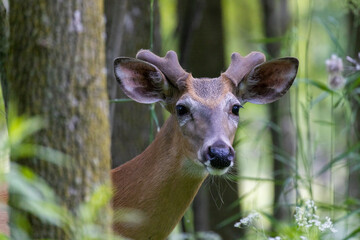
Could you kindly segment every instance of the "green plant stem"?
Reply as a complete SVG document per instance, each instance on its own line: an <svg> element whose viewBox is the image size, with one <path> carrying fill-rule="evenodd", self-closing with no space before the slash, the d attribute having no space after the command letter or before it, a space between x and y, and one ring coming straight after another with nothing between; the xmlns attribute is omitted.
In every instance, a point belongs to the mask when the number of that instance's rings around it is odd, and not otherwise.
<svg viewBox="0 0 360 240"><path fill-rule="evenodd" d="M307 172L307 176L309 183L309 190L310 198L313 199L312 182L312 162L313 158L312 139L311 134L312 132L310 118L311 109L307 109L306 119L307 127L307 134L306 132L307 140L307 157L306 161L308 166ZM306 41L305 52L305 79L309 79L309 55L310 39L312 30L313 8L312 10L313 5L313 1L311 0L309 2L309 8L310 16L308 20L308 29ZM305 91L307 104L309 106L311 102L310 86L307 82Z"/></svg>
<svg viewBox="0 0 360 240"><path fill-rule="evenodd" d="M294 116L296 124L296 134L295 138L297 139L295 147L295 178L294 182L295 194L295 205L296 205L300 204L299 199L299 194L298 190L299 186L298 187L299 170L299 145L303 142L298 138L301 133L300 134L299 119L299 110L298 106L299 98L299 86L296 86L295 90L295 99ZM298 1L295 1L296 11L295 10L296 15L294 23L295 27L299 28L299 10ZM296 38L296 37L297 36L293 37ZM297 53L299 52L298 50Z"/></svg>
<svg viewBox="0 0 360 240"><path fill-rule="evenodd" d="M196 240L195 232L194 221L194 213L192 209L192 207L189 207L185 213L184 218L183 216L184 224L184 229L186 233L190 233L191 234L188 239L191 240Z"/></svg>
<svg viewBox="0 0 360 240"><path fill-rule="evenodd" d="M150 143L153 141L154 137L154 121L157 126L157 130L159 131L159 125L155 110L155 103L153 103L152 105L151 103L149 114L150 112L150 128L149 141ZM150 0L150 50L153 51L154 41L154 0Z"/></svg>
<svg viewBox="0 0 360 240"><path fill-rule="evenodd" d="M154 0L150 0L150 50L153 51L154 33Z"/></svg>
<svg viewBox="0 0 360 240"><path fill-rule="evenodd" d="M333 166L332 162L334 154L334 130L335 126L334 111L334 95L335 94L331 93L331 118L330 133L330 165L329 174L330 196L332 208L331 211L331 217L333 220L334 216L334 209L335 197L333 177Z"/></svg>

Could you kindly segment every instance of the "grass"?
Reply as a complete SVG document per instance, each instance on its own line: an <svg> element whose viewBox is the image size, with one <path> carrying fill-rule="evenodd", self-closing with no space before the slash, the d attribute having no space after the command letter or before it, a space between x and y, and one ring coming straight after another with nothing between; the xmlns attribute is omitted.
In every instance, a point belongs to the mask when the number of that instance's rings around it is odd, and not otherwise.
<svg viewBox="0 0 360 240"><path fill-rule="evenodd" d="M349 204L349 196L346 190L349 186L348 180L349 168L348 162L351 159L359 164L359 142L351 142L350 137L349 126L353 125L355 109L351 109L347 94L348 86L341 90L332 90L327 84L328 74L325 70L325 61L332 53L340 53L346 65L343 43L338 40L339 33L345 30L325 24L331 18L319 14L319 4L321 7L321 1L316 2L317 6L314 6L314 1L297 1L297 10L294 28L296 29L297 35L292 45L299 45L293 55L299 56L301 64L297 82L292 88L292 100L293 118L295 123L297 135L297 151L295 167L292 172L294 184L292 190L295 196L288 204L293 208L306 199L315 199L321 207L319 209L322 214L327 214L333 218L337 226L341 226L339 232L332 237L319 235L313 237L310 239L347 239L351 236L358 237L359 215L350 213L350 208L355 208L355 212L359 210L359 205ZM313 62L319 56L314 56L320 43L323 47L328 46L325 52L328 56L323 58L321 62ZM246 209L253 208L267 209L267 213L271 216L272 202L266 201L251 207L245 205ZM271 192L257 191L254 198L250 200L262 198L266 195L271 196ZM261 184L262 179L255 177L253 181ZM270 219L271 225L283 224ZM243 164L244 172L248 172L248 167ZM327 42L318 42L326 36ZM349 83L354 76L350 75L347 79ZM324 32L323 36L318 37L320 32ZM252 140L257 144L257 140Z"/></svg>

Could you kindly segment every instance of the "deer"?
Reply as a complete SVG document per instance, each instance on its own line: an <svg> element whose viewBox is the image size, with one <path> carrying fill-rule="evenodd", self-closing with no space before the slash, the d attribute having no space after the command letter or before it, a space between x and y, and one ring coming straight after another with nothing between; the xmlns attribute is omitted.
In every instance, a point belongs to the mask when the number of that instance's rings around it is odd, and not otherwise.
<svg viewBox="0 0 360 240"><path fill-rule="evenodd" d="M113 210L132 209L140 211L144 217L138 224L114 221L113 226L113 231L127 238L138 240L154 240L165 239L171 232L189 207L200 187L208 175L224 175L235 163L235 150L232 146L239 121L240 110L246 102L257 104L266 104L277 100L286 93L291 86L296 76L299 63L295 57L287 57L266 61L263 52L252 52L244 57L237 53L232 53L230 67L217 78L195 78L180 66L176 52L169 50L164 57L160 57L148 50L140 50L135 58L125 57L119 57L114 60L114 71L115 77L120 87L127 96L137 102L145 104L160 102L171 115L166 121L157 134L154 140L142 153L126 163L111 170L111 175L114 195L112 201Z"/></svg>

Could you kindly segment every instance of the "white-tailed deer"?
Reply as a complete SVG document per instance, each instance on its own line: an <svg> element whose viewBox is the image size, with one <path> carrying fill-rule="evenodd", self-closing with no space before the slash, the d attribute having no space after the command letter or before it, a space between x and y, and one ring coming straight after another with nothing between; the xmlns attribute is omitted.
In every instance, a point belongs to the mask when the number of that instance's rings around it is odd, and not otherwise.
<svg viewBox="0 0 360 240"><path fill-rule="evenodd" d="M140 103L149 103L162 102L171 115L159 132L153 142L144 152L128 162L112 170L112 178L114 189L113 206L115 210L123 208L140 210L146 218L137 225L118 222L114 223L114 230L125 237L137 240L154 240L165 239L177 224L192 201L202 183L208 174L219 175L226 173L234 164L235 152L232 145L239 118L239 111L243 104L247 102L262 104L273 102L285 94L292 84L296 76L298 67L298 59L289 57L265 62L265 56L261 53L255 51L244 57L237 53L232 54L230 67L217 78L195 78L180 67L175 51L169 51L164 58L159 57L147 50L140 50L135 58L120 57L114 61L114 70L117 81L127 96Z"/></svg>

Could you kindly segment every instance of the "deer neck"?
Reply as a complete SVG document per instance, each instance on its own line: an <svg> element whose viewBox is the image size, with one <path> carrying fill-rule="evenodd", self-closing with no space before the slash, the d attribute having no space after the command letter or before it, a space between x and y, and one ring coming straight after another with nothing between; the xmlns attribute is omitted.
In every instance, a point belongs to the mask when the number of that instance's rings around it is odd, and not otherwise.
<svg viewBox="0 0 360 240"><path fill-rule="evenodd" d="M154 141L139 157L140 159L143 157L148 159L153 164L154 172L158 173L158 177L163 177L168 178L171 173L177 176L181 176L186 179L199 179L206 177L206 171L204 167L194 162L191 158L191 154L188 153L191 148L184 138L180 130L179 126L175 117L171 116L165 123L161 130L156 137Z"/></svg>
<svg viewBox="0 0 360 240"><path fill-rule="evenodd" d="M152 144L141 154L125 164L117 168L112 171L112 176L115 193L113 201L114 208L130 208L138 210L143 214L143 220L141 224L134 226L117 224L114 228L126 236L136 239L163 239L169 234L183 215L187 208L191 203L207 174L203 166L198 165L188 158L186 151L187 147L181 133L175 117L171 116L166 122ZM148 236L143 236L146 232Z"/></svg>

